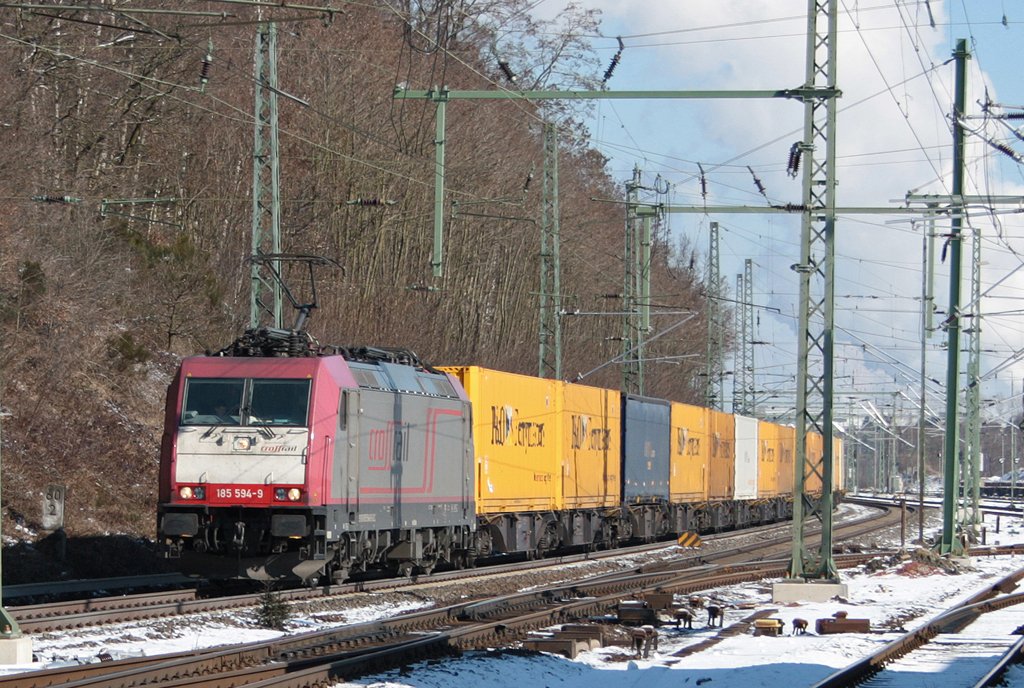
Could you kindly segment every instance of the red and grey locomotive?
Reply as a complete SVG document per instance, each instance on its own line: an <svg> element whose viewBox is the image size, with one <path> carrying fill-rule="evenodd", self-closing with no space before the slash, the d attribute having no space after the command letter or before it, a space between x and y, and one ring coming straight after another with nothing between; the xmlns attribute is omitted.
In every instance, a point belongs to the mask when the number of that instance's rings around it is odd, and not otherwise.
<svg viewBox="0 0 1024 688"><path fill-rule="evenodd" d="M400 573L431 570L440 562L460 564L471 558L475 513L470 405L460 384L451 376L423 366L410 351L319 347L304 330L253 330L218 354L184 358L168 393L161 457L158 532L167 556L179 559L181 570L216 577L330 579L340 582L352 571L383 567Z"/></svg>

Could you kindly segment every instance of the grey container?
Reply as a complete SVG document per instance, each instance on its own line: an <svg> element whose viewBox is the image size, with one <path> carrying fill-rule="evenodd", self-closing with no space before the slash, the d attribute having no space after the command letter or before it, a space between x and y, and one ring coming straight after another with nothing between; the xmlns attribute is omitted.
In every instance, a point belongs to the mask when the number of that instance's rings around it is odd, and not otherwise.
<svg viewBox="0 0 1024 688"><path fill-rule="evenodd" d="M669 498L670 458L670 403L663 400L626 394L623 398L622 421L623 431L622 486L624 503L631 504L654 502L667 502Z"/></svg>

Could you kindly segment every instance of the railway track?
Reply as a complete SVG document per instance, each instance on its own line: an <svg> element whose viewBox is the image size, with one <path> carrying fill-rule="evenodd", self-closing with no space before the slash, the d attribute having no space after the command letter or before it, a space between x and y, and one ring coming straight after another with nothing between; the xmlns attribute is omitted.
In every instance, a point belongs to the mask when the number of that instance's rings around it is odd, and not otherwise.
<svg viewBox="0 0 1024 688"><path fill-rule="evenodd" d="M269 681L285 681L279 685L314 685L328 677L350 677L431 656L473 648L505 645L523 637L528 631L609 612L622 599L654 591L684 595L735 583L784 575L788 564L785 558L770 560L773 555L786 550L789 537L766 537L765 541L699 556L682 556L584 580L399 616L388 620L291 636L269 642L146 658L138 658L25 673L0 680L0 686L91 685L149 685L173 678L175 685L237 685ZM844 525L847 535L878 529L878 520ZM841 556L842 565L857 565L875 554ZM187 610L190 600L176 600L166 604ZM752 559L760 561L741 564L735 562ZM892 520L891 513L880 520ZM439 582L432 575L430 585Z"/></svg>
<svg viewBox="0 0 1024 688"><path fill-rule="evenodd" d="M463 602L455 605L405 614L390 619L289 636L275 640L192 652L91 664L19 674L0 679L3 688L40 688L51 685L128 687L141 685L268 686L316 686L353 678L427 658L458 653L465 650L508 645L525 637L529 631L611 613L625 596L630 598L655 592L685 595L715 587L783 575L788 564L782 560L736 565L701 566L695 569L680 559L675 567L665 566L656 571L635 571L586 582L572 582L490 599ZM874 555L858 554L840 556L841 565L858 565Z"/></svg>
<svg viewBox="0 0 1024 688"><path fill-rule="evenodd" d="M198 597L195 588L63 602L7 607L25 633L43 633L105 624L249 607L259 603L260 593L213 597ZM533 571L564 566L568 564L627 556L665 549L668 543L660 542L640 546L489 566L476 569L435 573L429 576L404 579L368 580L320 588L284 590L277 593L282 600L305 601L356 593L389 590L426 583L441 583L485 577L506 573ZM723 533L707 539L718 550L713 553L700 553L672 558L693 566L708 561L723 563L747 561L756 555L762 559L785 555L789 548L788 524L774 524L763 528ZM856 537L893 524L893 512L880 511L878 519L859 519L842 526L847 537ZM750 538L762 538L751 545L728 546L731 540ZM646 564L648 570L658 564Z"/></svg>
<svg viewBox="0 0 1024 688"><path fill-rule="evenodd" d="M1011 592L1024 577L1024 569L1020 569L960 603L936 616L921 626L886 644L877 651L820 681L813 688L850 688L857 686L896 688L921 686L927 681L922 677L943 675L942 685L951 687L963 686L967 688L997 685L999 671L1020 654L1020 638L1013 633L1024 625L1024 593Z"/></svg>
<svg viewBox="0 0 1024 688"><path fill-rule="evenodd" d="M656 592L684 596L742 582L783 576L788 566L788 538L765 537L760 544L728 548L710 555L680 556L603 575L496 597L468 601L373 622L293 635L266 642L24 673L0 679L0 688L59 685L82 686L194 685L213 686L324 686L424 660L476 648L508 646L534 630L610 614L621 600ZM847 539L898 522L898 514L890 513L880 520L842 525L836 532ZM878 553L835 556L839 567L859 565ZM1011 552L1009 548L986 548L986 554ZM735 626L722 630L721 635L736 634ZM439 583L433 575L425 585ZM999 584L984 592L993 595ZM1010 582L999 583L1008 591Z"/></svg>
<svg viewBox="0 0 1024 688"><path fill-rule="evenodd" d="M848 499L865 505L892 506L897 506L904 504L909 508L917 508L920 503L916 495L859 495ZM988 498L980 504L980 511L984 514L1000 515L1013 517L1022 515L1022 508L1009 500L1001 500L997 498ZM941 510L943 505L940 497L926 497L924 504L925 509L932 509ZM1024 496L1024 484L1022 484L1021 495Z"/></svg>

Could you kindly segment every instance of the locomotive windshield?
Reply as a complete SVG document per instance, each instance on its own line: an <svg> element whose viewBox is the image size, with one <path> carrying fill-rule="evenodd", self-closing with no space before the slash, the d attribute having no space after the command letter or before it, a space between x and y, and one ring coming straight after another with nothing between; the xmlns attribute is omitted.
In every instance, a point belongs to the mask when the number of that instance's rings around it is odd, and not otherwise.
<svg viewBox="0 0 1024 688"><path fill-rule="evenodd" d="M307 425L310 387L310 380L217 378L187 378L181 420L182 425L255 426L296 426L303 427Z"/></svg>

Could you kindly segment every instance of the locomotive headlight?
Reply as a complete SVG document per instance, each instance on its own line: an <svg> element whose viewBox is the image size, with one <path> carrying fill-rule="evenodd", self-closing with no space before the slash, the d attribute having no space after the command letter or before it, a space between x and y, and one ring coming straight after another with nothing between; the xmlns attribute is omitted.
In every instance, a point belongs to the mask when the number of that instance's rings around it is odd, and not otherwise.
<svg viewBox="0 0 1024 688"><path fill-rule="evenodd" d="M279 501L298 501L301 497L302 491L298 488L293 488L287 489L280 487L274 489L274 498Z"/></svg>
<svg viewBox="0 0 1024 688"><path fill-rule="evenodd" d="M233 449L237 451L248 451L251 447L251 437L235 437L233 441Z"/></svg>
<svg viewBox="0 0 1024 688"><path fill-rule="evenodd" d="M179 495L182 499L189 500L193 499L202 500L205 498L205 488L201 486L192 487L190 486L183 486L179 488Z"/></svg>

